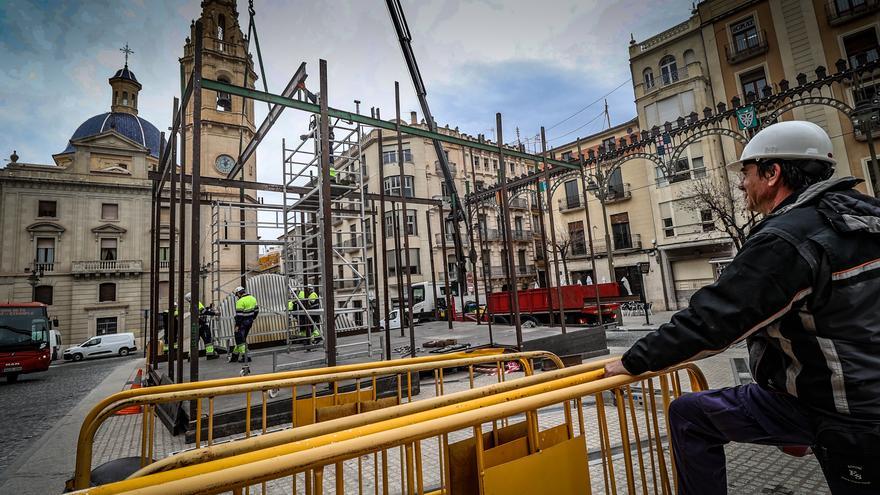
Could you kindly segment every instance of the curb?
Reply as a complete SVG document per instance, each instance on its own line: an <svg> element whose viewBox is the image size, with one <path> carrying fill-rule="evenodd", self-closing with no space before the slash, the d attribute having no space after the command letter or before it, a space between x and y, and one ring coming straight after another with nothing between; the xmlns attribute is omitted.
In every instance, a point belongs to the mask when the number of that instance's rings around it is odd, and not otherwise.
<svg viewBox="0 0 880 495"><path fill-rule="evenodd" d="M11 464L5 470L0 480L0 493L13 493L20 495L55 493L62 493L65 489L64 484L73 474L77 441L82 421L93 406L106 397L121 390L136 368L143 365L143 358L138 358L121 364L112 370L103 381L94 388L64 416L38 439Z"/></svg>

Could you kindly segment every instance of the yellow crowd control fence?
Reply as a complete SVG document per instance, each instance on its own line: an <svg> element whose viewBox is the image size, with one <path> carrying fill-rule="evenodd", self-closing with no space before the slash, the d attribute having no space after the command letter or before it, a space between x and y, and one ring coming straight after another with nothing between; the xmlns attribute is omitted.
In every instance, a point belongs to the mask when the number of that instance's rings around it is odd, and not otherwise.
<svg viewBox="0 0 880 495"><path fill-rule="evenodd" d="M444 371L451 368L467 369L468 383L456 385L473 389L478 380L474 376L481 371L490 371L497 382L504 382L509 363L518 362L526 376L533 375L533 360L548 360L558 367L563 367L562 361L553 353L538 351L503 354L503 349L484 349L471 352L363 363L327 368L320 368L127 390L108 397L93 408L82 423L78 440L75 473L67 488L80 489L89 487L95 436L101 425L117 411L134 406L142 406L140 445L141 472L148 473L193 464L240 453L252 448L262 448L283 437L286 432L297 431L304 426L328 423L332 420L390 408L406 401L411 402L421 383L420 376L433 373L433 388L421 389L421 396L443 396L449 384ZM192 403L194 420L194 449L155 462L156 409L161 405L171 403ZM238 404L245 415L238 431L223 430L223 436L242 439L215 445L215 405L222 401L225 406ZM281 393L272 403L276 410L279 403L286 408L283 426L293 429L269 433L270 392Z"/></svg>
<svg viewBox="0 0 880 495"><path fill-rule="evenodd" d="M197 451L152 469L143 469L126 480L89 489L88 494L136 493L140 494L250 492L252 487L263 493L375 493L500 494L537 492L559 494L610 493L675 493L674 462L669 453L666 416L670 401L687 391L706 390L706 380L693 363L636 377L620 376L605 378L602 360L339 418Z"/></svg>

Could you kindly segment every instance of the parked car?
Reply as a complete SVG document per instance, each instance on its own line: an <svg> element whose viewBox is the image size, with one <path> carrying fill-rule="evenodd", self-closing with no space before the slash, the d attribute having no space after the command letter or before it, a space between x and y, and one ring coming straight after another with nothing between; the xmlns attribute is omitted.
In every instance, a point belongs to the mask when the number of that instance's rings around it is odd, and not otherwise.
<svg viewBox="0 0 880 495"><path fill-rule="evenodd" d="M77 346L73 346L65 350L62 357L66 360L80 361L86 358L90 358L114 355L125 356L137 350L134 333L120 333L118 334L109 334L93 337Z"/></svg>

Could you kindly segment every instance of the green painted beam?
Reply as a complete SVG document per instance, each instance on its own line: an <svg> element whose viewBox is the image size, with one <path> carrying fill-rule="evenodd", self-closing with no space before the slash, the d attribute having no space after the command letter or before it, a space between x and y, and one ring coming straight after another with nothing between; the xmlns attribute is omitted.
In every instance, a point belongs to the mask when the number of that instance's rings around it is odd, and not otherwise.
<svg viewBox="0 0 880 495"><path fill-rule="evenodd" d="M242 87L204 78L202 84L203 89L223 92L238 96L276 104L316 114L321 113L318 105L257 90ZM407 134L430 139L437 139L444 142L494 153L498 152L498 146L433 132L416 127L401 125L401 131ZM394 123L342 110L329 108L329 116L373 127L393 131L397 130ZM578 165L552 159L543 160L540 156L509 149L505 149L504 155L537 162L545 161L550 165L578 170Z"/></svg>

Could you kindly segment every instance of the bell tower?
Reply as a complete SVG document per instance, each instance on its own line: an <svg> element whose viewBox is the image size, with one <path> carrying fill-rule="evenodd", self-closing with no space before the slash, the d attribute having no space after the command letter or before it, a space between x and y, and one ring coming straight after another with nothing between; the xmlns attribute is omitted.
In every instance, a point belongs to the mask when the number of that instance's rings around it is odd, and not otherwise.
<svg viewBox="0 0 880 495"><path fill-rule="evenodd" d="M255 131L253 101L209 90L202 90L202 114L201 175L215 177L225 177L239 156L240 142L242 147L248 143ZM247 40L241 30L235 0L203 0L201 19L203 26L202 76L206 78L254 89L257 76L253 69L253 59L247 51ZM184 48L184 55L180 60L187 81L193 69L195 26L194 22ZM192 155L192 98L187 107L187 161ZM243 167L243 180L256 181L256 158L254 154ZM186 163L187 171L191 170L190 164Z"/></svg>

